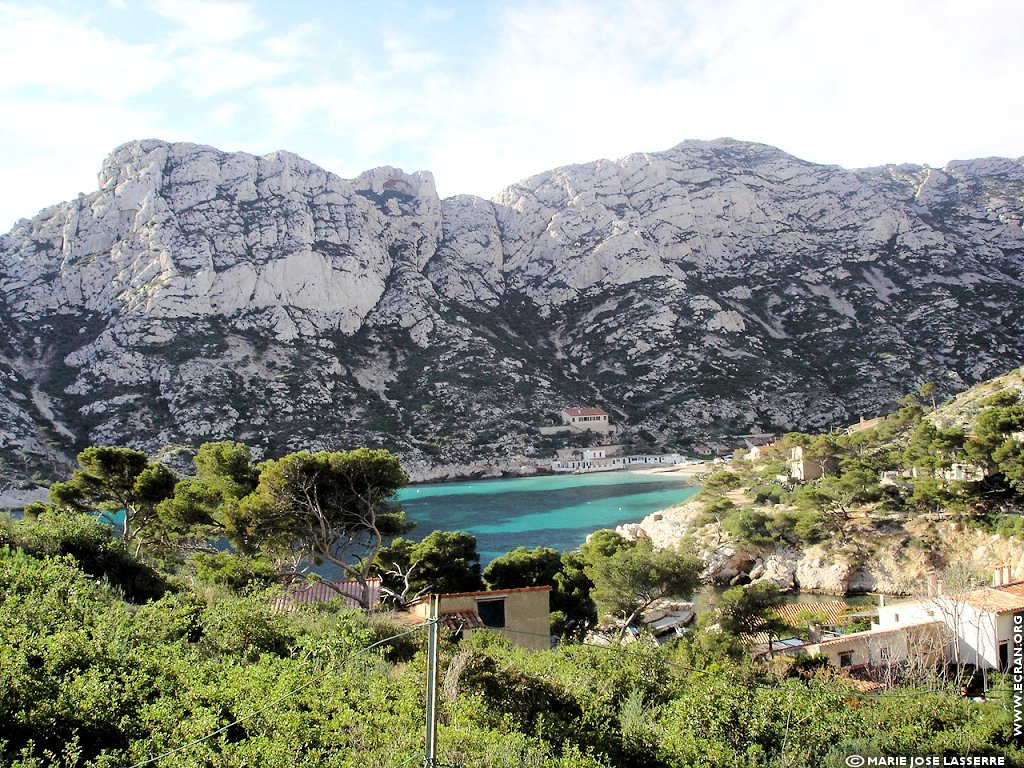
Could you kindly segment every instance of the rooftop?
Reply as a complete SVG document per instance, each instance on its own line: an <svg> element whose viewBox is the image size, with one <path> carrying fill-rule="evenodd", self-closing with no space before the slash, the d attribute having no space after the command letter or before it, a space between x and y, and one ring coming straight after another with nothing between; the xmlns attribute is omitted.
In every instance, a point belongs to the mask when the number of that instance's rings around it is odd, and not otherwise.
<svg viewBox="0 0 1024 768"><path fill-rule="evenodd" d="M280 596L273 600L272 607L277 610L285 610L296 605L315 604L337 599L342 599L349 608L360 608L358 599L362 594L362 587L356 580L337 580L333 581L322 581L290 587ZM376 606L379 601L381 582L379 578L367 579L369 590L369 605Z"/></svg>
<svg viewBox="0 0 1024 768"><path fill-rule="evenodd" d="M583 408L567 408L563 409L563 412L570 416L606 416L609 414L602 409L594 407L585 407Z"/></svg>
<svg viewBox="0 0 1024 768"><path fill-rule="evenodd" d="M448 611L441 613L439 617L442 625L451 630L456 631L464 628L468 629L485 628L485 624L477 611L469 610L463 610L461 611Z"/></svg>
<svg viewBox="0 0 1024 768"><path fill-rule="evenodd" d="M999 614L1013 612L1024 611L1024 582L1017 582L997 587L981 587L952 597L962 599L969 604L987 611Z"/></svg>
<svg viewBox="0 0 1024 768"><path fill-rule="evenodd" d="M934 628L944 626L942 621L931 620L905 624L889 629L871 629L843 635L833 638L824 639L817 644L819 648L839 644L852 640L869 639L901 633L913 628Z"/></svg>
<svg viewBox="0 0 1024 768"><path fill-rule="evenodd" d="M838 600L836 601L824 601L808 603L793 603L780 606L775 610L782 619L792 626L801 624L800 614L810 613L824 618L823 624L835 626L845 623L845 615L849 607L846 602Z"/></svg>

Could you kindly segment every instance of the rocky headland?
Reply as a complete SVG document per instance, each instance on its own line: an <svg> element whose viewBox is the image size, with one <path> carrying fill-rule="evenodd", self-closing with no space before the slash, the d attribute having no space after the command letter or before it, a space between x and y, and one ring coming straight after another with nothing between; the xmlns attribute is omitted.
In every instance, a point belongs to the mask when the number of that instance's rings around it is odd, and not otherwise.
<svg viewBox="0 0 1024 768"><path fill-rule="evenodd" d="M999 536L955 522L942 515L923 515L908 521L896 520L893 516L864 514L850 520L842 542L829 541L801 548L776 543L760 546L735 543L729 533L714 523L699 525L703 504L696 501L648 515L641 522L622 525L615 530L629 540L648 539L658 548L675 546L688 538L693 540L707 565L703 578L720 587L762 581L776 584L782 590L845 596L870 592L897 595L919 594L927 589L929 577L953 564L972 572L988 573L994 564L1008 563L1016 576L1024 575L1024 540Z"/></svg>

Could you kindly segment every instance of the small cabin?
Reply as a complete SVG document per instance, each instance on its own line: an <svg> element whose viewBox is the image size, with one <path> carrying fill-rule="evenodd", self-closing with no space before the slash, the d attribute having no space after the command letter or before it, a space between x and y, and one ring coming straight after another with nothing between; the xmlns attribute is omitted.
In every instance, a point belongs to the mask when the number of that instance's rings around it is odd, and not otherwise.
<svg viewBox="0 0 1024 768"><path fill-rule="evenodd" d="M505 633L513 643L525 648L544 651L551 647L550 630L550 586L538 586L500 590L443 594L439 596L439 616L443 625L458 633L466 633L480 629L488 629ZM424 596L410 606L410 611L425 622L429 616L429 596Z"/></svg>

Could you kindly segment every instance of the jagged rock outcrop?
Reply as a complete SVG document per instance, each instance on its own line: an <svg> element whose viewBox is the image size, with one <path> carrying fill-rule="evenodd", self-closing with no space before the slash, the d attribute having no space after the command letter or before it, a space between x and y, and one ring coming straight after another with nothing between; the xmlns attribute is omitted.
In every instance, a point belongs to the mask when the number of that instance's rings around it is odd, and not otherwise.
<svg viewBox="0 0 1024 768"><path fill-rule="evenodd" d="M738 545L714 523L702 524L699 519L701 503L692 502L646 516L642 521L619 526L615 530L629 540L649 539L656 548L674 547L685 539L692 539L705 563L704 580L722 586L760 581L773 583L783 590L838 595L859 594L871 592L899 595L916 594L927 588L929 576L950 567L987 575L995 563L1010 564L1015 578L1024 578L1024 549L1020 540L989 534L977 528L946 520L933 520L926 515L895 526L888 520L876 527L870 516L851 522L842 540L833 540L799 549L786 544Z"/></svg>
<svg viewBox="0 0 1024 768"><path fill-rule="evenodd" d="M602 404L623 428L626 441L685 445L718 434L767 429L814 429L890 408L902 394L932 379L948 392L1016 365L1024 355L1024 164L1019 160L988 159L950 163L944 170L902 165L855 171L803 162L770 147L737 141L686 142L668 151L562 168L521 181L489 201L465 195L440 201L430 175L381 168L346 181L286 151L261 157L149 140L125 144L104 161L97 191L23 219L0 242L0 459L4 475L54 474L85 443L110 442L148 447L229 437L247 441L261 452L368 444L390 447L429 477L432 466L495 466L512 456L547 456L556 444L534 430L564 404Z"/></svg>

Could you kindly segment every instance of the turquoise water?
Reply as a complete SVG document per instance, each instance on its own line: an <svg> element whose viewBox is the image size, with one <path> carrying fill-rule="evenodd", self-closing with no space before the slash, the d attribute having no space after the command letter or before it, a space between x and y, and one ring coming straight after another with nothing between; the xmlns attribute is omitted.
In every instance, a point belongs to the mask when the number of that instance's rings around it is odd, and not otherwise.
<svg viewBox="0 0 1024 768"><path fill-rule="evenodd" d="M406 487L399 492L398 501L409 519L417 523L411 538L423 538L433 530L466 531L476 536L481 559L485 563L519 546L530 548L548 546L562 551L574 549L584 542L590 532L628 522L634 522L651 513L682 502L699 490L678 477L662 474L651 475L626 472L604 472L589 474L457 482Z"/></svg>

